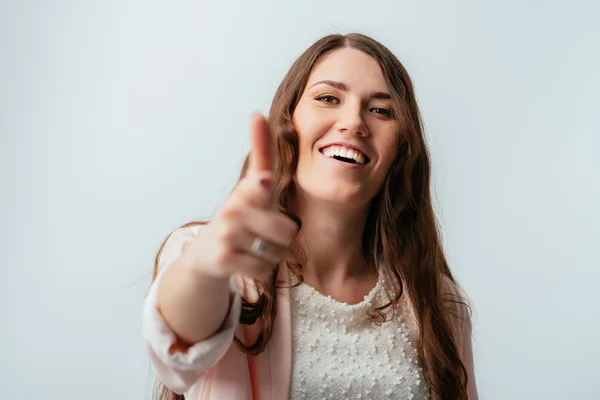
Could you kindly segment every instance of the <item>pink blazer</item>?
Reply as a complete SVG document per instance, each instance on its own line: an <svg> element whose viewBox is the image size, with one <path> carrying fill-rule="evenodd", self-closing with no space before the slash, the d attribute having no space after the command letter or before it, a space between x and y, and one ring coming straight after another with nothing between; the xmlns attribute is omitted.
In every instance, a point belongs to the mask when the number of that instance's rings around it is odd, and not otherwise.
<svg viewBox="0 0 600 400"><path fill-rule="evenodd" d="M250 279L240 277L232 278L230 286L232 301L230 309L222 329L213 336L188 348L185 352L171 350L177 341L176 336L166 323L157 307L157 287L164 272L179 255L185 245L196 236L199 226L176 230L164 247L159 264L159 275L153 284L145 301L143 313L143 329L144 341L150 358L157 371L159 377L169 388L177 393L184 393L187 400L288 400L290 388L292 365L292 339L289 289L277 289L277 310L272 337L264 352L256 356L249 356L241 352L233 342L234 334L248 344L254 341L258 333L259 322L251 326L238 324L241 308L240 291L250 298L257 296ZM474 377L470 319L465 309L463 323L456 327L462 356L469 376L469 399L474 400L478 398ZM279 268L278 279L285 282L289 281L288 268ZM441 400L435 395L433 400Z"/></svg>

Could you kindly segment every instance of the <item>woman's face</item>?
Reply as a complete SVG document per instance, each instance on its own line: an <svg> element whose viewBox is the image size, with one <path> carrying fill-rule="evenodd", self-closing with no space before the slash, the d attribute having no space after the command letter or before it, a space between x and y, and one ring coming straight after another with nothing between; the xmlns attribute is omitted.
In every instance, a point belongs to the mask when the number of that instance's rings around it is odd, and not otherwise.
<svg viewBox="0 0 600 400"><path fill-rule="evenodd" d="M393 102L379 65L374 58L356 49L344 48L332 52L324 56L313 70L298 104L292 116L292 120L298 135L299 156L295 179L297 187L307 196L349 206L359 206L367 204L379 192L397 152L398 125L392 111Z"/></svg>

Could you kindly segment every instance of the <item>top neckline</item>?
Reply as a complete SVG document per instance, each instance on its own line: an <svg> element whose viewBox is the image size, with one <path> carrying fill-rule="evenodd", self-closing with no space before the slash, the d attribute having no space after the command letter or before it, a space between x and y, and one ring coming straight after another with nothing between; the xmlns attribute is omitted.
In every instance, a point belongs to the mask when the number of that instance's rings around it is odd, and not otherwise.
<svg viewBox="0 0 600 400"><path fill-rule="evenodd" d="M355 304L349 304L345 302L339 301L331 297L331 295L325 295L310 285L303 281L300 285L296 287L299 296L306 299L311 298L315 301L328 303L329 306L340 311L344 310L351 311L355 311L361 309L365 309L374 304L378 297L381 297L381 293L383 292L383 271L381 265L378 265L377 271L378 273L378 278L376 284L360 302Z"/></svg>
<svg viewBox="0 0 600 400"><path fill-rule="evenodd" d="M338 308L353 309L361 308L365 306L370 305L381 287L381 280L379 277L375 285L364 298L360 302L355 304L351 304L334 299L331 295L326 295L322 293L313 287L304 282L301 283L297 288L301 290L306 294L308 294L312 297L316 296L318 299L323 300Z"/></svg>

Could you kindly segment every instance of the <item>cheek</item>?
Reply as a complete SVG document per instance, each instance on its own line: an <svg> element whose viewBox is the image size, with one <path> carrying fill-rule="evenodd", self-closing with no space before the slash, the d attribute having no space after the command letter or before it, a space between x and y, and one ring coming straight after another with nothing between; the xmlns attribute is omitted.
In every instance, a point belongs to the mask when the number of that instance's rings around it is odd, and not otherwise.
<svg viewBox="0 0 600 400"><path fill-rule="evenodd" d="M387 166L391 165L398 154L398 144L396 141L392 141L387 144L386 149L386 156Z"/></svg>
<svg viewBox="0 0 600 400"><path fill-rule="evenodd" d="M292 121L298 137L298 142L300 150L300 157L304 151L310 151L315 141L319 139L327 130L327 121L319 116L318 113L305 106L299 105L293 115Z"/></svg>
<svg viewBox="0 0 600 400"><path fill-rule="evenodd" d="M379 148L381 149L379 153L381 157L380 161L382 165L382 173L387 174L394 160L397 156L398 152L398 146L397 135L396 131L392 131L383 136L387 140L382 140L379 144Z"/></svg>

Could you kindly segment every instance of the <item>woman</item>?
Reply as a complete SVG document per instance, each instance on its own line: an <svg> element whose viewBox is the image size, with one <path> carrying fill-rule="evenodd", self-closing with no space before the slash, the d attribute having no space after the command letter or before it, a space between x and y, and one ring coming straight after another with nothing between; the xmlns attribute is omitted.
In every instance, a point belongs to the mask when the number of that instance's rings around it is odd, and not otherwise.
<svg viewBox="0 0 600 400"><path fill-rule="evenodd" d="M257 115L251 123L252 150L245 163L238 184L210 223L190 223L170 234L156 257L154 280L144 308L144 333L148 350L162 383L156 397L196 399L418 399L432 397L440 399L477 399L471 347L470 313L445 260L432 207L430 191L430 163L411 80L398 59L384 46L363 34L331 35L319 40L297 59L276 92L267 121Z"/></svg>

